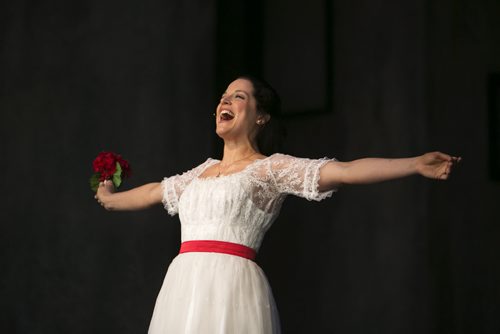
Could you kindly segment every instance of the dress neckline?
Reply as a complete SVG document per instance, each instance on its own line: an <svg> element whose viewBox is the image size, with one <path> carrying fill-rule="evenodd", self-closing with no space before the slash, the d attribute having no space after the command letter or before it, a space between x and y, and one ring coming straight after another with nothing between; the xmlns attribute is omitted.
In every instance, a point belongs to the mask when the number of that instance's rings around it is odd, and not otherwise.
<svg viewBox="0 0 500 334"><path fill-rule="evenodd" d="M218 176L214 176L202 177L201 176L206 170L208 168L212 166L216 163L220 163L220 160L211 158L209 158L210 163L204 168L196 178L198 180L204 181L207 180L214 180L223 179L242 174L248 170L253 166L266 160L270 158L273 155L271 155L264 158L254 160L245 166L244 168L239 171L232 173Z"/></svg>

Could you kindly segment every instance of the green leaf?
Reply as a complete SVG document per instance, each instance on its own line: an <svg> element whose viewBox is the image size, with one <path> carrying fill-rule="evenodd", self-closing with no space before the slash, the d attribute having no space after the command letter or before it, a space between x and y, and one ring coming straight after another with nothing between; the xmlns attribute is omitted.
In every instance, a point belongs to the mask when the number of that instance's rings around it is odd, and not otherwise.
<svg viewBox="0 0 500 334"><path fill-rule="evenodd" d="M94 173L91 177L89 181L90 181L90 186L92 191L97 192L97 191L99 184L100 173Z"/></svg>
<svg viewBox="0 0 500 334"><path fill-rule="evenodd" d="M117 161L116 164L116 170L114 174L113 173L112 181L116 189L117 187L117 190L120 186L122 182L121 176L122 172L122 170L121 166Z"/></svg>

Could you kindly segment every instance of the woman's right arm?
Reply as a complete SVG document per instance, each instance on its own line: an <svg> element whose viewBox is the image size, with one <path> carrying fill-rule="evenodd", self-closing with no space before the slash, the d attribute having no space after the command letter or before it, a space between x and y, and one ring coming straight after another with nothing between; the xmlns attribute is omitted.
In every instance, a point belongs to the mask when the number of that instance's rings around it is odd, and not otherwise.
<svg viewBox="0 0 500 334"><path fill-rule="evenodd" d="M128 211L145 209L154 205L161 203L163 195L162 188L160 183L151 183L126 191L115 193L113 183L110 181L100 182L100 184L95 197L100 205L101 204L106 210L113 211Z"/></svg>

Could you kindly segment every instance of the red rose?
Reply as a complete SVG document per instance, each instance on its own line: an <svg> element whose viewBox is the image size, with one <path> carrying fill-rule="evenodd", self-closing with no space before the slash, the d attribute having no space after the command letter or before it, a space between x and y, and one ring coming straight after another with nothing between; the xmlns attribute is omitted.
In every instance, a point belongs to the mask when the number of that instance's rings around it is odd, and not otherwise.
<svg viewBox="0 0 500 334"><path fill-rule="evenodd" d="M111 179L117 188L119 187L121 183L123 178L128 178L131 174L130 164L119 155L112 152L101 152L95 159L92 164L93 170L95 172L91 179L91 189L96 190L99 182L106 180Z"/></svg>
<svg viewBox="0 0 500 334"><path fill-rule="evenodd" d="M112 177L112 176L116 171L116 163L120 161L118 161L118 155L111 152L101 152L96 158L93 163L93 168L95 172L100 174L99 181L103 181Z"/></svg>
<svg viewBox="0 0 500 334"><path fill-rule="evenodd" d="M127 178L131 176L131 171L129 163L125 160L119 155L118 156L118 161L121 167L122 171L122 176L123 178Z"/></svg>

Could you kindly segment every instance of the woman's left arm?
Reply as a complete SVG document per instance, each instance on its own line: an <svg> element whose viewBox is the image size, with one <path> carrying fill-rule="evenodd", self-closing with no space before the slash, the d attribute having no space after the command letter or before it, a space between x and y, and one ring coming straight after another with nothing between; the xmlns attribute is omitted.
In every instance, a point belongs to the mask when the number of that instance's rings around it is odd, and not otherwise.
<svg viewBox="0 0 500 334"><path fill-rule="evenodd" d="M453 166L462 159L459 157L455 157L439 152L431 152L417 157L394 159L372 158L367 158L346 162L333 161L326 164L320 169L319 191L327 191L338 187L343 184L366 184L380 182L404 177L417 174L433 179L444 180L448 179Z"/></svg>

